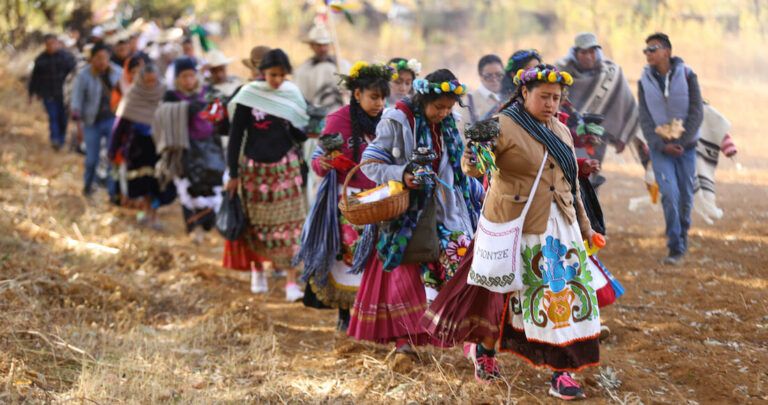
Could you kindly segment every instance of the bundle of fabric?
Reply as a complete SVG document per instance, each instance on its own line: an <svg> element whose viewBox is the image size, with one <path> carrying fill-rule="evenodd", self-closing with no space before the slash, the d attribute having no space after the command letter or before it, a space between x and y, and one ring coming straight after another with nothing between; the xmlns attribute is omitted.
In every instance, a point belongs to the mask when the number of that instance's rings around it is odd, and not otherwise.
<svg viewBox="0 0 768 405"><path fill-rule="evenodd" d="M302 279L305 283L314 276L314 284L321 288L326 285L331 265L341 247L339 228L337 174L335 170L331 170L323 179L319 187L317 198L303 227L301 238L301 248L292 261L292 266L297 266L300 262L304 262L304 271Z"/></svg>
<svg viewBox="0 0 768 405"><path fill-rule="evenodd" d="M730 122L719 112L709 104L705 104L703 121L700 131L700 138L697 143L696 150L697 150L696 167L697 174L694 187L694 210L709 224L713 224L715 220L721 219L724 213L716 204L715 177L715 172L719 159L719 155L721 151L729 157L736 153L736 149L728 133L731 127Z"/></svg>
<svg viewBox="0 0 768 405"><path fill-rule="evenodd" d="M185 150L189 149L190 145L188 135L188 118L189 102L184 101L172 103L162 103L155 112L152 133L157 152L160 157L155 168L157 178L162 189L176 177L182 177L184 172L183 155Z"/></svg>

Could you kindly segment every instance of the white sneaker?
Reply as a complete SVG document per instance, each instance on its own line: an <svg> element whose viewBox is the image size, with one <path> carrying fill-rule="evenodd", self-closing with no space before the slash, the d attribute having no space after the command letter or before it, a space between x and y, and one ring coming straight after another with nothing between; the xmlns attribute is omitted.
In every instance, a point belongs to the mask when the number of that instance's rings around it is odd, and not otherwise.
<svg viewBox="0 0 768 405"><path fill-rule="evenodd" d="M255 271L251 270L251 292L255 294L263 294L268 292L268 283L266 275L263 271Z"/></svg>
<svg viewBox="0 0 768 405"><path fill-rule="evenodd" d="M286 301L291 302L295 302L300 300L303 298L304 294L298 285L294 283L286 285Z"/></svg>

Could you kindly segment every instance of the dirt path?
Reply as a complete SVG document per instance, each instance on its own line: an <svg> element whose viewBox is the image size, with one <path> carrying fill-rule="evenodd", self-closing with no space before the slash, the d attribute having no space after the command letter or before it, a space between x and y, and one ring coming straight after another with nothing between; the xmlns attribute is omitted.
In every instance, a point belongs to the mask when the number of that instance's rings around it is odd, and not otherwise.
<svg viewBox="0 0 768 405"><path fill-rule="evenodd" d="M335 314L283 302L280 280L273 280L269 296L251 296L245 279L219 267L222 241L214 234L201 246L193 246L182 233L180 209L176 204L161 211L167 229L161 233L136 227L132 211L107 206L103 192L90 201L80 197L81 156L51 152L46 141L46 127L41 108L20 104L18 85L4 83L0 92L0 191L0 401L130 403L173 401L184 403L237 402L304 402L553 403L546 395L547 372L534 370L508 355L500 356L506 381L490 386L477 386L458 350L424 350L423 361L404 373L393 372L386 364L388 347L354 343L334 333ZM691 235L691 253L685 267L661 267L664 245L662 213L649 207L631 213L626 209L629 198L643 195L639 169L609 163L604 173L610 179L601 194L611 237L602 259L628 290L625 297L602 314L614 333L602 347L603 367L580 374L591 403L765 403L768 399L768 193L765 169L737 173L731 164L719 178L719 201L727 216L714 227L697 220Z"/></svg>

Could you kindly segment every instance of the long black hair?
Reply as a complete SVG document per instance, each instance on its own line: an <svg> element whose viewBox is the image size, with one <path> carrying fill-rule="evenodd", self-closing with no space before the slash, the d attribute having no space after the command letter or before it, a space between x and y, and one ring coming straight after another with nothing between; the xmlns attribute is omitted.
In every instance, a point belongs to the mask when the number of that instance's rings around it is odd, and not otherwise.
<svg viewBox="0 0 768 405"><path fill-rule="evenodd" d="M360 148L365 134L375 134L376 127L382 115L382 111L375 117L369 116L362 108L359 102L354 96L355 90L360 90L361 94L366 90L373 91L378 91L385 99L389 97L390 92L389 83L389 78L381 74L372 74L368 75L366 70L361 70L360 75L356 78L343 81L344 85L352 94L350 102L350 115L352 130L351 142L353 151L353 156L356 161L359 159Z"/></svg>

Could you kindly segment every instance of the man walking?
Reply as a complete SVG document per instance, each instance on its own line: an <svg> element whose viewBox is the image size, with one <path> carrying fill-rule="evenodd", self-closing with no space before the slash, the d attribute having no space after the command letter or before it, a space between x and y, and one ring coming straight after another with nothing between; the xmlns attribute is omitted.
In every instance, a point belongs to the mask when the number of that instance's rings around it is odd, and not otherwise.
<svg viewBox="0 0 768 405"><path fill-rule="evenodd" d="M638 113L637 104L620 66L606 57L595 34L587 32L576 35L574 45L566 56L556 63L559 69L570 73L575 80L568 93L568 103L564 109L570 113L569 124L573 132L587 140L599 139L598 143L592 144L588 141L577 142L577 153L579 157L597 159L600 163L604 159L608 143L613 145L618 153L622 152L627 144L634 143L643 162L647 162L647 154L641 140L636 137L638 130ZM587 122L580 122L579 117L585 114L596 114L605 117L600 126ZM605 180L600 176L596 176L591 180L596 187Z"/></svg>
<svg viewBox="0 0 768 405"><path fill-rule="evenodd" d="M681 264L688 247L688 232L690 228L695 176L696 147L703 118L703 102L696 74L678 57L671 57L672 47L669 37L662 33L654 33L647 38L644 52L648 65L643 69L638 92L640 125L649 146L654 173L660 189L666 225L668 255L663 262L670 265Z"/></svg>
<svg viewBox="0 0 768 405"><path fill-rule="evenodd" d="M40 99L45 107L49 119L50 141L54 150L59 150L65 141L68 118L64 103L64 96L63 89L65 80L68 74L75 68L76 62L73 56L69 52L62 50L58 38L51 33L44 36L45 50L35 60L28 87L29 97L29 102L36 98Z"/></svg>
<svg viewBox="0 0 768 405"><path fill-rule="evenodd" d="M110 108L110 95L113 88L118 84L122 71L120 67L110 62L110 54L108 48L100 42L93 46L89 63L78 73L74 84L71 103L72 114L73 120L83 120L86 146L86 152L83 194L87 196L92 195L94 182L102 145L102 139L108 140L113 126L115 115ZM107 175L107 190L113 190L111 176Z"/></svg>
<svg viewBox="0 0 768 405"><path fill-rule="evenodd" d="M317 145L317 138L322 130L322 123L325 115L333 112L344 105L344 101L338 85L339 80L337 73L346 73L348 69L343 61L337 62L335 56L331 54L332 37L326 26L321 23L317 23L309 31L307 41L313 53L312 57L299 66L294 72L294 80L310 107L310 125L307 130L309 138L303 145L304 158L306 162L310 161ZM309 170L307 175L306 188L307 200L311 206L315 199L320 180L314 172ZM341 72L336 67L341 66Z"/></svg>

